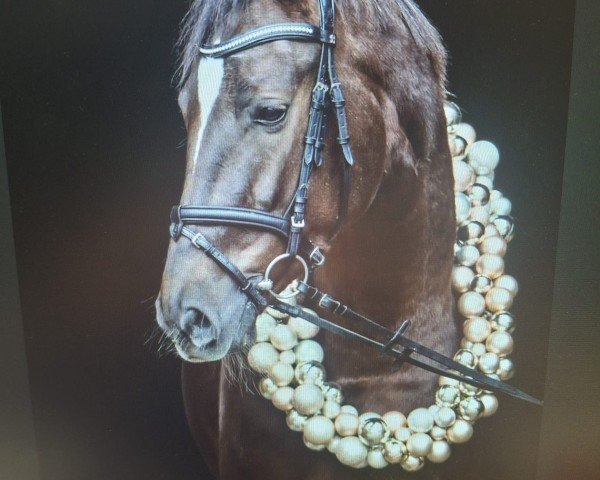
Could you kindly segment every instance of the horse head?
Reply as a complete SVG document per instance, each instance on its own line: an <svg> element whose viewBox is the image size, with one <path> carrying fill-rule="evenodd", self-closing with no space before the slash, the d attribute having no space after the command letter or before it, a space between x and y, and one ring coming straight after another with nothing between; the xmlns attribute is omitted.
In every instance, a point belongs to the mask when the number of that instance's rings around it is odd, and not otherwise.
<svg viewBox="0 0 600 480"><path fill-rule="evenodd" d="M264 0L211 2L199 0L193 4L184 29L182 73L179 103L187 130L186 170L181 205L245 207L284 216L297 187L312 89L315 82L321 48L315 43L285 40L268 43L221 58L206 58L198 53L197 45L219 42L262 25L285 22L306 22L319 25L318 3L313 0L291 1ZM393 200L417 199L424 187L418 177L428 178L427 167L444 164L437 187L448 191L442 202L448 209L448 252L452 237L452 182L442 106L445 56L436 33L410 2L384 2L377 8L367 2L350 0L339 3L335 64L348 101L346 107L355 163L353 167L347 213L340 222L343 156L331 124L326 132L321 164L310 178L305 235L325 253L334 249L346 231L360 223L382 191L400 192ZM226 272L187 242L171 241L157 304L157 321L174 341L182 358L195 362L218 360L245 342L257 310ZM259 276L274 257L285 251L286 241L267 231L235 226L202 226L202 234L215 245L248 277ZM402 32L394 43L386 39L391 32ZM416 17L421 28L410 28Z"/></svg>

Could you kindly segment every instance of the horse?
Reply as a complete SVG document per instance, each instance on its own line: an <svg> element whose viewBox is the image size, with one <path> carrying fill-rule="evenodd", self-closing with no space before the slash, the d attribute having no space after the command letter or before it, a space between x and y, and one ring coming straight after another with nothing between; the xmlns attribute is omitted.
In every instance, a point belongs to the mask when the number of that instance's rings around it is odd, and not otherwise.
<svg viewBox="0 0 600 480"><path fill-rule="evenodd" d="M450 279L456 230L452 166L444 114L446 54L438 33L412 0L337 0L335 64L345 91L348 124L354 157L346 215L341 218L343 154L331 127L325 132L322 164L309 179L305 234L328 258L314 274L313 283L393 330L408 318L411 338L449 356L458 343L458 326L453 318ZM201 57L197 46L220 41L266 24L285 22L320 23L316 0L194 0L184 21L180 40L179 103L187 131L186 171L181 203L252 208L282 216L296 190L311 95L319 59L319 46L309 42L283 40L257 46L220 60ZM156 309L158 323L173 340L183 361L182 386L188 424L209 468L220 479L284 478L291 479L364 478L364 473L339 464L334 457L306 449L299 435L292 435L264 399L227 375L246 351L256 312L230 276L189 242L170 242ZM319 338L327 353L326 365L329 376L342 386L346 398L360 409L382 413L392 408L407 412L433 397L438 378L408 365L394 372L389 361L370 349L322 331ZM202 226L202 233L247 275L263 273L269 262L287 248L284 240L268 231L229 225ZM396 478L398 471L372 472L373 478Z"/></svg>

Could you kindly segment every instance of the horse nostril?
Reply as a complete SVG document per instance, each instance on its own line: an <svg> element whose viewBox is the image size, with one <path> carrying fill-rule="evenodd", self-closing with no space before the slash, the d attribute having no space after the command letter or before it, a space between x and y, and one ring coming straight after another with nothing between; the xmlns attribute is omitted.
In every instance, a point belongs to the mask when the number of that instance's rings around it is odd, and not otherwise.
<svg viewBox="0 0 600 480"><path fill-rule="evenodd" d="M200 348L208 348L216 344L218 336L218 330L205 313L195 308L190 308L185 311L180 322L181 330L189 339L194 345Z"/></svg>

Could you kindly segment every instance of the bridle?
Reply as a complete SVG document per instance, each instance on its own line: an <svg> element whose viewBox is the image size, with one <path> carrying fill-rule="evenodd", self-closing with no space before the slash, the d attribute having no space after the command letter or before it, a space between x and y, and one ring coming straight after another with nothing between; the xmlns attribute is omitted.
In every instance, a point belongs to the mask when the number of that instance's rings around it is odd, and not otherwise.
<svg viewBox="0 0 600 480"><path fill-rule="evenodd" d="M378 348L382 353L395 358L394 368L399 368L405 361L426 370L488 390L498 391L537 404L542 402L501 381L487 376L406 338L404 334L410 324L406 320L395 333L376 323L308 284L309 272L323 264L325 260L323 253L303 234L306 226L305 218L309 179L313 170L323 164L321 155L328 118L333 110L338 128L337 141L343 153L342 184L338 223L346 217L348 210L351 170L354 160L351 152L343 91L334 66L334 47L336 40L334 31L335 9L334 0L319 0L320 27L305 23L281 23L262 26L217 44L198 46L200 54L207 57L223 58L253 47L278 40L288 40L312 42L322 44L316 84L313 88L306 135L296 191L283 216L248 208L208 206L176 206L172 208L170 232L174 242L183 236L215 262L228 274L253 304L259 309L270 307L289 315L302 318L337 335ZM305 279L296 283L296 289L315 307L339 315L364 326L383 341L374 340L288 303L276 294L270 303L263 292L273 287L258 284L255 278L247 276L202 234L191 229L188 225L201 226L235 226L265 230L287 240L286 253L275 258L265 272L266 279L270 281L268 273L274 264L286 258L299 260L305 268ZM413 354L422 355L442 367L414 359Z"/></svg>

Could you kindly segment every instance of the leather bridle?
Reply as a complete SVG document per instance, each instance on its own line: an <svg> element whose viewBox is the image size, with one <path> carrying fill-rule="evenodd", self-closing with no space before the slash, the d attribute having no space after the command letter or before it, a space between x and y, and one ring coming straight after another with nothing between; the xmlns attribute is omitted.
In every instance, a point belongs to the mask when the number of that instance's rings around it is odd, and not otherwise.
<svg viewBox="0 0 600 480"><path fill-rule="evenodd" d="M409 322L405 321L396 332L389 330L321 292L304 281L296 282L298 290L312 306L339 315L364 326L383 341L374 340L285 302L276 296L269 302L258 285L254 277L248 277L211 242L203 235L187 226L233 226L265 230L287 240L287 253L276 258L301 258L304 265L311 263L311 270L322 265L326 259L322 253L303 233L306 226L305 214L308 197L308 185L311 173L323 163L321 155L328 118L333 110L338 128L337 140L343 154L342 183L338 222L344 219L348 210L351 168L354 162L350 147L344 96L334 65L334 47L336 40L334 31L335 9L334 0L319 0L320 27L305 23L280 23L259 27L217 44L198 46L199 53L205 57L222 58L265 43L281 40L291 40L321 43L321 50L316 83L313 89L303 153L297 187L289 206L282 217L266 212L248 208L208 206L176 206L172 208L170 233L174 241L184 236L229 274L252 303L259 309L269 306L281 312L304 319L340 336L379 348L383 354L390 355L396 359L394 365L397 369L405 362L444 376L462 381L480 388L504 393L537 404L542 402L503 382L489 377L404 337ZM423 356L442 367L411 358L415 354Z"/></svg>

